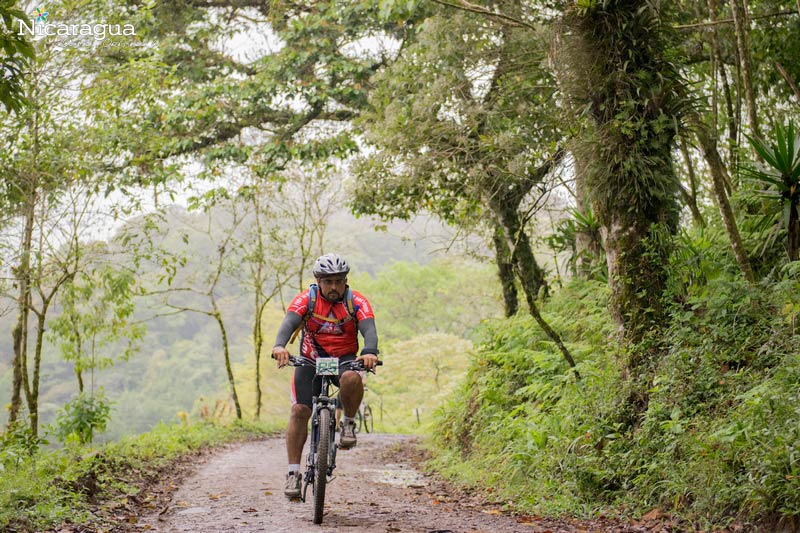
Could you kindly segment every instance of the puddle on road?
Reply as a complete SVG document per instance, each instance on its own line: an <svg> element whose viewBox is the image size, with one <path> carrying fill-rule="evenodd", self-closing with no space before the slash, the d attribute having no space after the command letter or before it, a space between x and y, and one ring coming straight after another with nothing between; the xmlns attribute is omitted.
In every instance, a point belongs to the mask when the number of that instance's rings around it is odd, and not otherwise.
<svg viewBox="0 0 800 533"><path fill-rule="evenodd" d="M420 488L426 485L424 477L418 472L412 469L404 468L398 465L387 465L387 468L381 469L365 469L362 471L370 473L374 480L380 483L407 488Z"/></svg>

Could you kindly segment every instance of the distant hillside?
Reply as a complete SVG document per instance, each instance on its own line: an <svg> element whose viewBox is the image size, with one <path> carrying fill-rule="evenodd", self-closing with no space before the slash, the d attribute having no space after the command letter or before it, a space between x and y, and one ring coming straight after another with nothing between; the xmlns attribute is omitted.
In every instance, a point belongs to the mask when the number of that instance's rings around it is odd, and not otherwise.
<svg viewBox="0 0 800 533"><path fill-rule="evenodd" d="M408 339L418 334L439 333L462 336L481 320L475 310L500 314L499 292L493 265L482 265L457 253L467 245L458 241L447 254L443 245L453 240L453 232L432 220L421 217L409 223L381 224L340 212L331 221L326 234L326 250L335 250L347 256L353 265L352 284L369 296L375 306L383 345L393 339ZM226 407L227 388L218 325L209 317L198 313L184 312L147 321L147 333L140 352L129 360L95 374L95 386L104 388L114 405L110 430L99 438L110 439L129 433L145 431L161 420L175 420L179 412L198 413L205 407L211 414ZM221 309L226 322L242 406L250 416L253 411L254 387L250 308L252 296L229 280L221 286ZM41 389L41 419L44 424L52 423L58 409L78 391L72 365L62 361L49 336L44 347ZM277 372L271 360L265 360L262 367L264 398L263 417L285 416L290 371ZM4 403L10 400L11 376L11 331L15 316L0 317L0 397ZM276 299L264 317L266 359L283 314ZM188 247L198 247L189 255L208 256L209 239L201 235L189 235ZM141 297L137 304L139 318L152 316L151 301ZM184 297L183 304L201 307L205 304L201 297ZM168 211L164 224L174 224L173 216L185 216L179 208ZM177 239L170 237L167 246L178 246ZM468 247L476 250L480 245L473 242Z"/></svg>

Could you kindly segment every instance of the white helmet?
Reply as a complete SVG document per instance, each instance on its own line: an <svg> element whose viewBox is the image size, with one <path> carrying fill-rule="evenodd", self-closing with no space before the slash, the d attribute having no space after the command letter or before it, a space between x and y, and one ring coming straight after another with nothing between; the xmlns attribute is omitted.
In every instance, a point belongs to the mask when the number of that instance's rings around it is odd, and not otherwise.
<svg viewBox="0 0 800 533"><path fill-rule="evenodd" d="M315 262L313 269L313 275L317 278L333 275L349 274L350 268L346 260L338 254L332 253L328 253L318 258Z"/></svg>

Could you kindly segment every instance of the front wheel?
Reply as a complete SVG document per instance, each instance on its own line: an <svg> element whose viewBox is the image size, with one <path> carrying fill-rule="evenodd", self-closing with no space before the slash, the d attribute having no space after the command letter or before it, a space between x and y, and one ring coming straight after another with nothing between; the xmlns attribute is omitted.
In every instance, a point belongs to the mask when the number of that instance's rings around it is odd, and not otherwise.
<svg viewBox="0 0 800 533"><path fill-rule="evenodd" d="M331 439L330 438L330 411L326 408L322 408L319 412L318 423L319 421L318 432L319 439L316 452L316 457L314 471L313 496L314 504L314 515L313 522L320 525L322 522L327 477L328 463Z"/></svg>

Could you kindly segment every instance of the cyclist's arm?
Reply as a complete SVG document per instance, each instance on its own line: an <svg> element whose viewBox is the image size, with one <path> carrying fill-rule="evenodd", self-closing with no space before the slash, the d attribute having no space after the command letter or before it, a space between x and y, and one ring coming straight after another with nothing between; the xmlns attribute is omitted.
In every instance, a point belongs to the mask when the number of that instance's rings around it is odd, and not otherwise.
<svg viewBox="0 0 800 533"><path fill-rule="evenodd" d="M299 314L289 311L286 315L279 328L274 345L276 347L285 347L294 332L302 321L302 317Z"/></svg>
<svg viewBox="0 0 800 533"><path fill-rule="evenodd" d="M358 321L358 328L364 340L364 346L361 351L361 355L369 354L378 355L378 337L374 318L363 319Z"/></svg>
<svg viewBox="0 0 800 533"><path fill-rule="evenodd" d="M285 347L293 333L302 321L302 317L298 314L293 312L287 312L287 313L279 328L272 351L273 358L276 359L279 368L285 366L289 360L289 354Z"/></svg>

